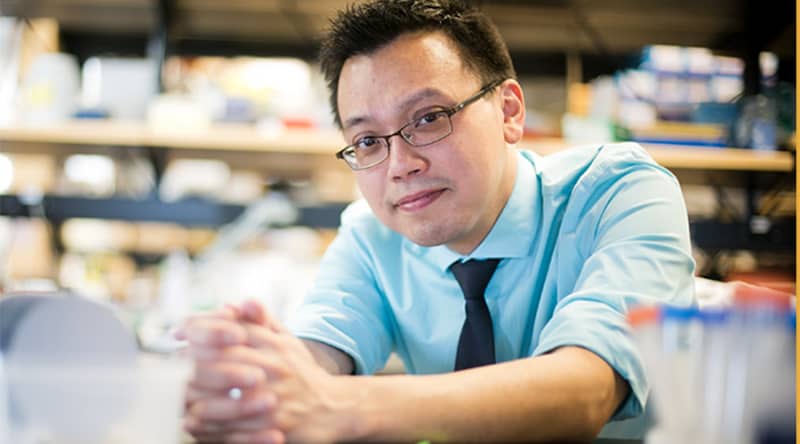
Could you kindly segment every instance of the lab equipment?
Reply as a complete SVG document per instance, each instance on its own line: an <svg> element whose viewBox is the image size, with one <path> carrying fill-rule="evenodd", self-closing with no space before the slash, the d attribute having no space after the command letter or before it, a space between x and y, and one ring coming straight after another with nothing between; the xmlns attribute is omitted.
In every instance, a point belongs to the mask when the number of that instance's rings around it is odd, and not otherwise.
<svg viewBox="0 0 800 444"><path fill-rule="evenodd" d="M183 360L144 355L139 352L135 338L109 305L66 293L27 294L0 297L0 437L0 441L18 444L120 444L150 442L177 444L180 430L180 417L183 404L183 388L189 376L189 364Z"/></svg>
<svg viewBox="0 0 800 444"><path fill-rule="evenodd" d="M701 309L694 307L654 306L633 308L628 315L629 323L651 384L653 401L646 407L655 411L655 426L648 431L645 442L649 444L675 443L740 444L795 443L795 315L792 296L750 286L738 286L731 307L712 307Z"/></svg>

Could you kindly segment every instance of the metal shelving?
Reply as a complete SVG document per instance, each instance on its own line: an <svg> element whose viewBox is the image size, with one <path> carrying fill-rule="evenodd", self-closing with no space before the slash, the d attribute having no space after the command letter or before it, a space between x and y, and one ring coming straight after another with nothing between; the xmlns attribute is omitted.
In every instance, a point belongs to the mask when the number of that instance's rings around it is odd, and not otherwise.
<svg viewBox="0 0 800 444"><path fill-rule="evenodd" d="M115 197L107 198L91 198L47 195L33 202L16 195L0 195L0 215L15 217L27 217L42 215L52 222L58 224L72 218L90 218L142 222L156 222L173 223L189 227L218 227L232 222L244 212L246 206L215 202L204 199L191 199L173 202L165 202L157 198L137 199ZM347 203L328 203L311 206L299 206L297 219L294 224L318 228L336 228L339 223L339 217Z"/></svg>

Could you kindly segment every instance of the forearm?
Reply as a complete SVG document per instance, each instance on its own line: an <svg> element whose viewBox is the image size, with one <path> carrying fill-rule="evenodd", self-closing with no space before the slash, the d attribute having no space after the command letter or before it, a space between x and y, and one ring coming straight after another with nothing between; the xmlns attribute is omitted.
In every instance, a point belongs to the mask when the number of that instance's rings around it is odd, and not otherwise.
<svg viewBox="0 0 800 444"><path fill-rule="evenodd" d="M371 378L351 377L344 381L355 402L350 403L353 435L342 438L390 441L411 441L421 439L440 441L550 441L585 442L592 440L628 393L627 384L600 358L586 350L570 347L542 357L526 359L449 374L425 376L390 376Z"/></svg>

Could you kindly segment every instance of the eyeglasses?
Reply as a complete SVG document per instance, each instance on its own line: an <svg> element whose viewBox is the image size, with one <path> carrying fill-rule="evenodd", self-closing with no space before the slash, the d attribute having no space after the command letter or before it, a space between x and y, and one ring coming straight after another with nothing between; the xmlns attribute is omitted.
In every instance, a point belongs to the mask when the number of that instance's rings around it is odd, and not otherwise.
<svg viewBox="0 0 800 444"><path fill-rule="evenodd" d="M377 165L389 157L390 138L398 135L409 144L416 147L423 147L437 142L449 136L453 130L451 117L469 105L475 102L501 84L504 80L496 80L484 86L475 94L463 101L450 108L437 109L409 122L395 132L384 136L369 136L361 137L351 145L347 146L336 153L336 158L344 160L352 170L363 170Z"/></svg>

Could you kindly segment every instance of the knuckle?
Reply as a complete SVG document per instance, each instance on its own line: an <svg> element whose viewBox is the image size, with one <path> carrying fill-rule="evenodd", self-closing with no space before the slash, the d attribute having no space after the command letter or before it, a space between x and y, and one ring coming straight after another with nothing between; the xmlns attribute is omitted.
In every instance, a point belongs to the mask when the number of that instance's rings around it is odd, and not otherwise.
<svg viewBox="0 0 800 444"><path fill-rule="evenodd" d="M207 406L207 401L199 400L192 403L189 407L189 415L196 421L204 418L206 413L208 409Z"/></svg>
<svg viewBox="0 0 800 444"><path fill-rule="evenodd" d="M269 369L270 376L272 377L273 381L286 379L291 376L291 372L289 368L284 365L280 364L274 364Z"/></svg>

